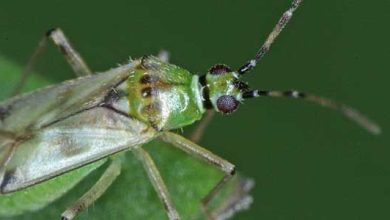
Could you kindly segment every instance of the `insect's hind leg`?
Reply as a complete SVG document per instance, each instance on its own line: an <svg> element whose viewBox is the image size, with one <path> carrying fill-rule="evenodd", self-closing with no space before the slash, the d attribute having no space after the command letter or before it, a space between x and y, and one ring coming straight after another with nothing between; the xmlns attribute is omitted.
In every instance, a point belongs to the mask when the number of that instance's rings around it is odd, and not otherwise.
<svg viewBox="0 0 390 220"><path fill-rule="evenodd" d="M113 160L112 158L108 167L104 172L100 178L91 189L84 194L81 198L70 206L63 212L61 216L61 220L71 220L75 218L77 214L83 210L88 207L101 196L116 179L119 175L121 171L121 162L119 158L114 158Z"/></svg>
<svg viewBox="0 0 390 220"><path fill-rule="evenodd" d="M136 156L142 163L154 188L155 189L167 212L168 216L170 220L179 220L180 218L178 213L171 199L170 195L164 182L153 160L149 154L144 150L141 148L139 148L134 150L134 152Z"/></svg>
<svg viewBox="0 0 390 220"><path fill-rule="evenodd" d="M58 47L60 51L65 57L68 62L77 76L83 76L92 74L91 70L86 63L79 54L72 46L68 39L60 28L55 28L50 30L49 30L40 42L32 55L29 60L25 68L22 73L20 78L11 94L12 96L19 94L31 72L32 69L38 58L42 53L46 47L48 39L50 40Z"/></svg>
<svg viewBox="0 0 390 220"><path fill-rule="evenodd" d="M181 136L171 132L165 132L161 137L164 141L171 144L189 154L208 163L209 164L225 173L224 177L220 181L202 200L202 204L203 210L207 218L212 219L214 218L211 215L208 210L208 206L210 202L220 191L225 185L227 183L234 177L235 173L235 166L229 162L207 150L185 138Z"/></svg>

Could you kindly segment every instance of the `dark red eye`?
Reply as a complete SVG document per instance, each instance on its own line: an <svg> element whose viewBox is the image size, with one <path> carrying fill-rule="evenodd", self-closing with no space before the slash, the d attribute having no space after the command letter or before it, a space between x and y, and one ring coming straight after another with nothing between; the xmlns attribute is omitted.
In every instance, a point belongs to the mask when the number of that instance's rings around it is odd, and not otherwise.
<svg viewBox="0 0 390 220"><path fill-rule="evenodd" d="M218 64L214 65L214 66L210 68L210 71L209 69L210 74L215 75L219 75L227 73L232 71L231 70L230 67L227 66L223 64Z"/></svg>
<svg viewBox="0 0 390 220"><path fill-rule="evenodd" d="M239 102L232 96L228 95L224 95L220 97L219 97L217 101L217 107L219 111L225 114L229 114L235 111L237 108L239 104Z"/></svg>

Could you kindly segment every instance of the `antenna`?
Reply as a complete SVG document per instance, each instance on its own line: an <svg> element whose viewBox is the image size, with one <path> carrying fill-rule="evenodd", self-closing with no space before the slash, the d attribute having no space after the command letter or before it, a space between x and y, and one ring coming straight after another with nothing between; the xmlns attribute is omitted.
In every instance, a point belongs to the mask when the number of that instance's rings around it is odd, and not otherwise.
<svg viewBox="0 0 390 220"><path fill-rule="evenodd" d="M353 121L365 129L372 134L377 135L381 133L381 128L377 124L366 117L358 111L353 108L343 104L335 102L335 101L322 97L293 90L285 91L275 91L252 90L243 93L243 98L266 97L286 97L306 100L329 108L337 111L341 113L346 117Z"/></svg>
<svg viewBox="0 0 390 220"><path fill-rule="evenodd" d="M238 69L238 73L242 75L248 72L254 68L261 59L267 52L274 41L289 21L293 15L294 11L298 8L302 0L293 0L293 1L289 9L283 13L282 17L279 20L272 31L268 36L266 40L256 54L256 56L241 67Z"/></svg>

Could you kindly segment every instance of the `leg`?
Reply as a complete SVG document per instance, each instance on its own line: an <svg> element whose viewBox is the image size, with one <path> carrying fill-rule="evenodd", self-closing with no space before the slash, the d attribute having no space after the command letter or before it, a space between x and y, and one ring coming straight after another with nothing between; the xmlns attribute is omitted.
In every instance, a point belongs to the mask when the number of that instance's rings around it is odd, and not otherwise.
<svg viewBox="0 0 390 220"><path fill-rule="evenodd" d="M139 148L134 150L135 154L137 157L142 163L148 175L150 180L165 208L167 212L168 216L170 220L179 220L180 218L178 213L170 197L170 195L162 178L153 160L149 154L144 150L141 148Z"/></svg>
<svg viewBox="0 0 390 220"><path fill-rule="evenodd" d="M223 159L209 151L177 134L170 132L166 132L162 135L162 139L166 142L169 143L191 155L196 157L206 162L220 170L226 174L215 187L206 195L202 201L203 208L204 208L206 215L208 214L207 207L209 203L213 198L233 176L235 173L235 166L229 162Z"/></svg>
<svg viewBox="0 0 390 220"><path fill-rule="evenodd" d="M119 175L121 170L121 161L117 158L116 158L109 162L111 162L109 166L100 178L91 189L87 192L77 201L69 207L64 211L61 217L62 220L70 220L75 218L78 213L88 207L101 196L114 181Z"/></svg>
<svg viewBox="0 0 390 220"><path fill-rule="evenodd" d="M200 121L192 132L189 139L193 142L194 142L196 143L200 141L203 135L205 130L211 121L215 114L215 111L213 110L209 110L208 112L207 110L205 117Z"/></svg>
<svg viewBox="0 0 390 220"><path fill-rule="evenodd" d="M51 30L47 32L46 36L40 41L36 49L31 57L28 62L25 69L24 69L20 78L16 86L11 95L15 95L18 94L24 85L30 73L33 66L36 62L37 58L41 55L45 48L47 44L48 39L52 40L59 49L63 54L77 76L89 75L92 73L88 66L83 60L76 50L73 49L69 41L65 36L61 29L57 28Z"/></svg>
<svg viewBox="0 0 390 220"><path fill-rule="evenodd" d="M250 179L239 176L235 176L235 184L233 189L229 197L223 200L221 204L217 206L217 208L213 210L211 215L213 219L229 219L237 212L245 210L249 208L253 201L252 197L249 193L254 185L254 180Z"/></svg>
<svg viewBox="0 0 390 220"><path fill-rule="evenodd" d="M69 41L66 37L61 29L57 28L56 28L47 32L47 37L50 38L63 54L74 71L78 76L91 75L89 74L93 74L87 65L83 60L76 50L74 50Z"/></svg>

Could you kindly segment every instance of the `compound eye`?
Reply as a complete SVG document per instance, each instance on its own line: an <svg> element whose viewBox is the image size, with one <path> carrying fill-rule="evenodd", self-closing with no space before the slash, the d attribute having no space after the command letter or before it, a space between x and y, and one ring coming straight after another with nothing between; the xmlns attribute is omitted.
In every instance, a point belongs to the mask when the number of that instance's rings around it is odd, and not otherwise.
<svg viewBox="0 0 390 220"><path fill-rule="evenodd" d="M217 99L217 107L219 111L225 114L229 114L235 111L237 108L239 104L239 103L233 96L227 95L223 95Z"/></svg>
<svg viewBox="0 0 390 220"><path fill-rule="evenodd" d="M217 64L215 65L214 66L210 68L209 73L213 75L219 75L224 74L230 72L231 72L230 66L229 68L227 65L221 64Z"/></svg>

